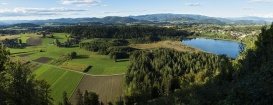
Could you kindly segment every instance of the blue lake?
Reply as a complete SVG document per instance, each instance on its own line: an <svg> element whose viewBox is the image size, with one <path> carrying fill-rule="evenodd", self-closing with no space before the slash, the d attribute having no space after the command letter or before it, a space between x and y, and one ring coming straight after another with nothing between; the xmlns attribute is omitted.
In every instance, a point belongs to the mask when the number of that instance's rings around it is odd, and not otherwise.
<svg viewBox="0 0 273 105"><path fill-rule="evenodd" d="M183 40L182 39L182 43L186 45L200 49L206 52L208 52L213 53L218 55L221 54L225 54L229 57L233 58L237 58L237 57L239 54L239 44L241 43L231 41L219 40L210 39L202 38L195 38L197 39Z"/></svg>

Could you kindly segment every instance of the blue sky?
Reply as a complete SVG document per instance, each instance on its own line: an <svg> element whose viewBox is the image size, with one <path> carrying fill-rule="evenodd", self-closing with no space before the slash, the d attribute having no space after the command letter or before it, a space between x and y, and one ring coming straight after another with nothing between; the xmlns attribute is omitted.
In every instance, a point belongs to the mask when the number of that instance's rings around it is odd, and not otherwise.
<svg viewBox="0 0 273 105"><path fill-rule="evenodd" d="M89 17L121 16L139 15L152 14L163 13L186 14L197 14L216 17L240 17L249 16L268 17L273 18L273 0L0 0L0 20L26 20L45 19L66 18Z"/></svg>

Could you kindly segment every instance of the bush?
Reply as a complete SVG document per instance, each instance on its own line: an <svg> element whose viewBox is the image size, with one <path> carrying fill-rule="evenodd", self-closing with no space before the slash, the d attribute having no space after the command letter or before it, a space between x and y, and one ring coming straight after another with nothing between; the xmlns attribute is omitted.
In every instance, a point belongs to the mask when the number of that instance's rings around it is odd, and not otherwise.
<svg viewBox="0 0 273 105"><path fill-rule="evenodd" d="M76 58L77 54L76 52L71 52L70 57L71 55L71 59L72 59Z"/></svg>

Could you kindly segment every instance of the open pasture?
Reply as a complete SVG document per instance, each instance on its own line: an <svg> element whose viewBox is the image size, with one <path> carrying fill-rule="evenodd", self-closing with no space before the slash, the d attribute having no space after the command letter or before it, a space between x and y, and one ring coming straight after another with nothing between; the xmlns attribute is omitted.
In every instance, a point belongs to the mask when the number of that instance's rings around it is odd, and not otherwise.
<svg viewBox="0 0 273 105"><path fill-rule="evenodd" d="M83 64L79 64L68 62L64 62L64 63L60 65L60 67L70 69L77 71L83 72L87 71L90 67L89 65Z"/></svg>
<svg viewBox="0 0 273 105"><path fill-rule="evenodd" d="M26 40L26 44L30 46L38 46L42 44L42 40L39 38L29 38Z"/></svg>

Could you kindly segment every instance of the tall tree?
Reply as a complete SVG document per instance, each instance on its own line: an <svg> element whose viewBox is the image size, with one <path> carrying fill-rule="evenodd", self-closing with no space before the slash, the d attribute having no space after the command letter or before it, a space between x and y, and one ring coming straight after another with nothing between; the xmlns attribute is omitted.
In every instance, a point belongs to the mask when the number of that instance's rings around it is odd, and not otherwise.
<svg viewBox="0 0 273 105"><path fill-rule="evenodd" d="M82 93L79 89L77 92L77 94L76 101L77 105L100 105L101 103L99 101L99 97L96 93L92 92L88 92L87 89L83 95Z"/></svg>
<svg viewBox="0 0 273 105"><path fill-rule="evenodd" d="M67 96L67 92L63 92L63 102L60 102L59 105L72 105L69 101Z"/></svg>
<svg viewBox="0 0 273 105"><path fill-rule="evenodd" d="M61 44L59 40L57 39L55 39L54 44L59 47L61 46Z"/></svg>
<svg viewBox="0 0 273 105"><path fill-rule="evenodd" d="M84 105L84 100L83 102L84 98L82 93L78 88L77 93L76 99L77 101L77 105Z"/></svg>

